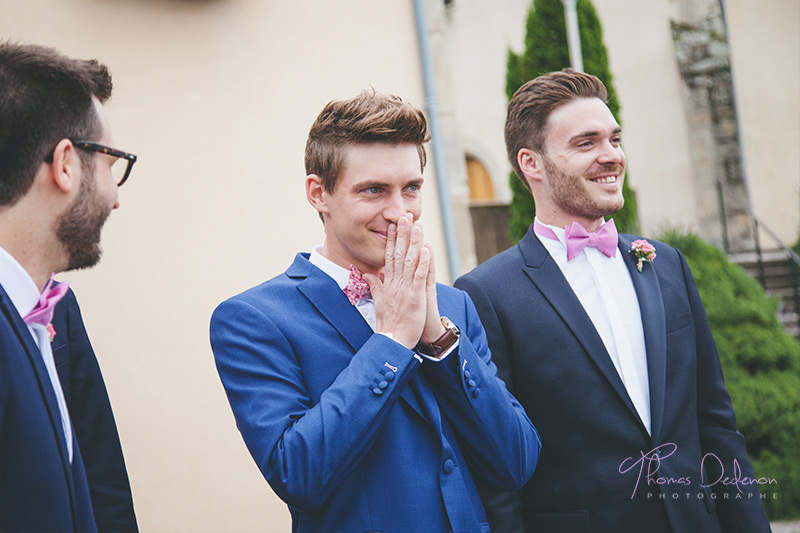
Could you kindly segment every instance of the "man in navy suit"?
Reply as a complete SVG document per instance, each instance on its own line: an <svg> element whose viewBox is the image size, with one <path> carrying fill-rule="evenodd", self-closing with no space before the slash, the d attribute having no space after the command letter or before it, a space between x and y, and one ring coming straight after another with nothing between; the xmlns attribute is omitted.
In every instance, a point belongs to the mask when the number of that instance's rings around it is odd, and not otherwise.
<svg viewBox="0 0 800 533"><path fill-rule="evenodd" d="M80 309L74 293L70 288L56 307L52 323L55 331L60 333L53 338L52 349L58 375L75 433L83 458L94 515L98 531L128 533L138 531L129 480L115 420L101 370L84 325Z"/></svg>
<svg viewBox="0 0 800 533"><path fill-rule="evenodd" d="M499 373L519 399L542 436L544 447L537 473L519 493L486 496L491 525L502 531L554 532L767 532L769 528L742 435L737 430L732 405L724 384L718 355L692 274L680 252L660 242L651 243L629 235L617 235L613 222L604 218L623 206L622 186L626 161L621 146L621 129L607 107L605 86L595 77L568 69L541 76L523 85L510 100L505 132L509 158L518 176L532 193L538 215L522 241L460 278L455 285L469 292L482 319Z"/></svg>
<svg viewBox="0 0 800 533"><path fill-rule="evenodd" d="M59 302L67 293L67 284L53 285L51 273L90 267L100 259L100 235L103 224L118 202L117 186L125 180L136 157L112 148L113 139L102 103L109 98L113 84L106 68L97 62L70 59L49 48L0 42L0 279L0 531L95 531L104 519L96 522L89 487L104 487L102 467L93 474L94 481L88 481L80 447L86 442L117 443L116 433L85 438L84 425L105 431L89 418L111 416L99 405L76 407L91 388L93 399L107 401L99 370L83 374L95 383L90 386L72 380L72 406L57 373L57 358L69 357L78 366L84 365L87 340L76 339L75 354L55 353L73 331L83 330L70 306L77 308L72 295L60 305L64 308L53 316ZM87 456L86 465L98 465L91 456Z"/></svg>
<svg viewBox="0 0 800 533"><path fill-rule="evenodd" d="M535 429L497 375L475 307L464 292L436 284L432 247L424 241L420 221L427 127L423 112L396 97L364 92L355 98L328 103L312 126L306 147L306 198L319 213L325 226L325 242L310 253L299 253L286 272L220 304L211 319L211 342L218 370L242 436L266 480L291 509L294 532L489 532L476 484L506 491L522 486L532 475L541 446Z"/></svg>

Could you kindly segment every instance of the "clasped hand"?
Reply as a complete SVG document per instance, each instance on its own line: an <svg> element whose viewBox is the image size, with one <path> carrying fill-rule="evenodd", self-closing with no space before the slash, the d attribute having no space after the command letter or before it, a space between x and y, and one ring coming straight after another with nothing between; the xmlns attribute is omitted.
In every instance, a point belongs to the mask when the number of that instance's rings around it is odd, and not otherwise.
<svg viewBox="0 0 800 533"><path fill-rule="evenodd" d="M431 243L423 243L423 233L421 223L413 221L412 213L408 213L398 219L397 224L390 224L387 234L383 279L373 274L363 274L369 285L375 306L376 320L376 332L391 333L394 338L409 349L414 349L419 342L428 343L433 342L446 332L440 320L436 292L435 268Z"/></svg>

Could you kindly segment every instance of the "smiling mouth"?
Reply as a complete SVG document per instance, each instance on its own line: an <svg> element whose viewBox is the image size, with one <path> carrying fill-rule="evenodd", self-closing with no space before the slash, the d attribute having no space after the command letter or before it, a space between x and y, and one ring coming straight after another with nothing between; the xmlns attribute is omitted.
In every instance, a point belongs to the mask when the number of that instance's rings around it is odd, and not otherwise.
<svg viewBox="0 0 800 533"><path fill-rule="evenodd" d="M617 176L603 176L605 177L600 177L591 179L589 180L595 183L606 184L616 183L617 179Z"/></svg>

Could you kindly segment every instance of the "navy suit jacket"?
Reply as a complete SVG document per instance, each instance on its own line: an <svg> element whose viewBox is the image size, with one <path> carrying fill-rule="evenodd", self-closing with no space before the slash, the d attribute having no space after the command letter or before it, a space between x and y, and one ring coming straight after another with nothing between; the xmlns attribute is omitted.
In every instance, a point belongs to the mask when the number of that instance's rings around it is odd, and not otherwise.
<svg viewBox="0 0 800 533"><path fill-rule="evenodd" d="M28 532L96 531L86 477L78 444L73 440L74 449L72 465L70 464L57 401L39 349L25 324L4 289L0 284L0 531Z"/></svg>
<svg viewBox="0 0 800 533"><path fill-rule="evenodd" d="M733 408L725 387L718 354L694 280L681 253L665 244L654 242L658 257L638 272L634 255L627 253L634 237L620 234L619 245L638 296L645 336L651 410L651 437L643 425L597 331L558 266L531 229L520 242L459 279L455 285L470 293L482 320L499 374L507 383L539 430L544 446L536 474L520 493L525 529L538 532L715 532L719 531L766 532L770 529L755 485L713 483L721 474L733 478L736 461L744 477L754 477L742 435L737 431ZM486 499L491 525L515 524L514 502L500 496Z"/></svg>
<svg viewBox="0 0 800 533"><path fill-rule="evenodd" d="M309 262L306 254L298 254L290 268L283 274L222 303L211 317L211 341L217 367L242 436L259 468L275 492L289 505L295 532L489 531L475 482L506 491L523 485L533 472L541 446L535 429L497 375L475 307L464 292L438 285L439 310L461 329L460 346L442 362L418 362L413 352L383 335L375 334L333 279Z"/></svg>
<svg viewBox="0 0 800 533"><path fill-rule="evenodd" d="M101 371L87 334L75 295L71 288L56 307L52 323L57 334L53 341L52 347L59 378L69 410L74 432L82 453L97 529L101 532L134 532L138 531L128 476L115 420Z"/></svg>

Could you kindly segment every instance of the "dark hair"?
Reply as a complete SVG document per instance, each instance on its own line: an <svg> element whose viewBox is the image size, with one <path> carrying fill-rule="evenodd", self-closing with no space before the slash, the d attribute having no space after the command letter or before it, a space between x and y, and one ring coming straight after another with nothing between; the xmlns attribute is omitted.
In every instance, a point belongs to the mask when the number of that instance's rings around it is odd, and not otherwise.
<svg viewBox="0 0 800 533"><path fill-rule="evenodd" d="M429 140L426 120L422 111L411 104L394 95L384 95L373 90L362 92L352 99L330 101L320 113L310 129L305 151L305 169L307 174L319 175L324 190L332 193L343 164L344 151L340 148L346 145L378 143L387 143L391 144L408 143L416 145L419 154L421 169L426 165L426 153L423 144Z"/></svg>
<svg viewBox="0 0 800 533"><path fill-rule="evenodd" d="M586 98L598 98L607 104L607 90L601 81L595 76L567 68L560 71L547 73L527 82L517 90L509 102L505 127L505 140L508 157L517 175L528 188L527 182L524 178L517 162L517 156L520 149L527 148L543 154L544 143L548 118L555 109L574 100Z"/></svg>
<svg viewBox="0 0 800 533"><path fill-rule="evenodd" d="M30 189L39 166L60 140L66 139L95 141L102 135L102 126L93 106L92 95L103 103L110 97L112 89L111 77L106 67L95 60L79 60L69 58L48 47L7 42L0 42L0 205L13 205Z"/></svg>

